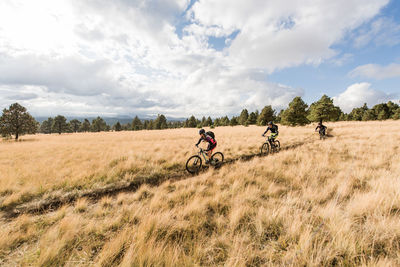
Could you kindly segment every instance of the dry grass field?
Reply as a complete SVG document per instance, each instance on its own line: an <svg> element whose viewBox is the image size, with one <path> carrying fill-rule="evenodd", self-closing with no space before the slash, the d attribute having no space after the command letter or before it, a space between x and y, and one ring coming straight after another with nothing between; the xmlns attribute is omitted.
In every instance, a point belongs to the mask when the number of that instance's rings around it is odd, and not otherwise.
<svg viewBox="0 0 400 267"><path fill-rule="evenodd" d="M280 127L279 139L283 148L280 153L226 164L219 169L209 169L195 176L187 175L184 170L186 159L197 151L194 145L198 138L197 129L25 136L21 142L0 141L0 265L11 266L29 265L40 266L75 266L79 265L120 266L330 266L338 265L355 266L399 266L400 259L400 121L350 122L327 123L332 137L322 141L314 131L315 125L303 127ZM244 155L257 154L264 139L260 136L265 128L237 126L214 128L218 145L217 151L222 151L228 161ZM129 187L111 194L98 189L120 187L136 181L140 187ZM56 205L33 211L28 209L51 199ZM68 202L56 203L66 195L74 195ZM81 198L79 192L99 192Z"/></svg>

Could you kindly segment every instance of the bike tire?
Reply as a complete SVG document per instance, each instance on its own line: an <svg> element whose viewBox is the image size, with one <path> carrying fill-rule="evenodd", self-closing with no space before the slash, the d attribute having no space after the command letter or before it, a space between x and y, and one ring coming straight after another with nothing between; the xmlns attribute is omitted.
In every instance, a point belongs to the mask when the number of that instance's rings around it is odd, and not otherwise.
<svg viewBox="0 0 400 267"><path fill-rule="evenodd" d="M277 153L280 151L280 144L279 140L275 140L275 145L274 152Z"/></svg>
<svg viewBox="0 0 400 267"><path fill-rule="evenodd" d="M211 157L211 162L214 167L219 167L223 164L224 158L224 156L222 152L218 152L214 153Z"/></svg>
<svg viewBox="0 0 400 267"><path fill-rule="evenodd" d="M260 151L261 156L267 156L269 154L270 150L270 146L268 142L265 143L261 146Z"/></svg>
<svg viewBox="0 0 400 267"><path fill-rule="evenodd" d="M186 169L190 174L194 174L199 172L202 166L202 159L198 155L194 155L189 158L186 163Z"/></svg>

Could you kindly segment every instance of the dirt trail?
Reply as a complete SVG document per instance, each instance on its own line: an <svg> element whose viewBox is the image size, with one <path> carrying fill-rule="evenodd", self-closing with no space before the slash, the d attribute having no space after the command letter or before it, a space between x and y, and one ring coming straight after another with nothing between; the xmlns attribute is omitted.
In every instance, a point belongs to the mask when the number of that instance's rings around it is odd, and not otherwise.
<svg viewBox="0 0 400 267"><path fill-rule="evenodd" d="M138 177L134 181L121 183L116 183L100 188L85 190L78 190L64 194L63 196L51 197L47 199L36 200L18 205L11 205L2 207L0 211L3 213L2 217L8 220L23 214L44 214L56 210L64 205L73 203L80 198L87 198L95 202L105 196L110 196L125 192L134 192L142 185L158 186L167 180L174 181L186 179L195 176L188 173L184 170L170 175L160 176L154 175ZM233 164L238 161L249 161L256 157L260 157L262 156L258 153L242 155L235 158L227 158L221 166ZM310 139L299 142L281 147L281 151L291 150L310 143L318 141Z"/></svg>

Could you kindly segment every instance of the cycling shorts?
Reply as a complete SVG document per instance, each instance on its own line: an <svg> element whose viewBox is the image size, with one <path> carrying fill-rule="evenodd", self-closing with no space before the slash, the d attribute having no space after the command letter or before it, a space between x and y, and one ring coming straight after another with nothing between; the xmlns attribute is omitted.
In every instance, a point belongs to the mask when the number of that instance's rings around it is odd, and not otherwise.
<svg viewBox="0 0 400 267"><path fill-rule="evenodd" d="M216 141L214 144L210 143L208 143L208 146L206 151L211 151L215 149L217 145Z"/></svg>

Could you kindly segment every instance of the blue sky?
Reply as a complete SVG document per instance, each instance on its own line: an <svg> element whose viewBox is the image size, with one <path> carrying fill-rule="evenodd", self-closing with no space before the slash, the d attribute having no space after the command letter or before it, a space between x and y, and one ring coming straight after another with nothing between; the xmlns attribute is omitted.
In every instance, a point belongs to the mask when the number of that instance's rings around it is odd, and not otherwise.
<svg viewBox="0 0 400 267"><path fill-rule="evenodd" d="M309 105L327 93L346 113L365 102L370 106L382 102L400 100L400 2L393 0L344 0L330 1L320 0L305 2L291 0L275 1L253 0L132 0L98 1L46 0L29 1L17 0L0 1L0 109L19 101L35 116L53 116L59 114L71 116L152 116L161 113L171 117L237 115L243 107L250 110L261 109L268 104L278 110L284 108L296 96L301 96Z"/></svg>
<svg viewBox="0 0 400 267"><path fill-rule="evenodd" d="M349 73L358 66L368 64L373 64L388 65L392 63L400 63L400 30L397 31L397 36L392 36L394 43L375 44L373 35L370 42L360 47L355 47L352 39L352 35L356 35L361 29L367 31L371 28L371 24L380 19L388 19L400 25L400 2L392 1L379 14L371 20L364 23L361 27L354 30L346 36L346 38L332 47L340 52L339 57L343 55L349 55L349 59L341 65L337 65L332 60L315 66L309 66L305 65L278 71L269 76L269 80L286 84L295 87L306 88L304 99L309 103L314 101L323 94L334 96L341 92L350 85L359 82L366 82L371 83L374 88L381 90L389 94L393 94L399 97L400 89L400 75L396 77L385 79L376 79L372 77L352 77Z"/></svg>

